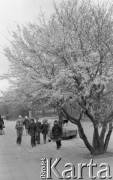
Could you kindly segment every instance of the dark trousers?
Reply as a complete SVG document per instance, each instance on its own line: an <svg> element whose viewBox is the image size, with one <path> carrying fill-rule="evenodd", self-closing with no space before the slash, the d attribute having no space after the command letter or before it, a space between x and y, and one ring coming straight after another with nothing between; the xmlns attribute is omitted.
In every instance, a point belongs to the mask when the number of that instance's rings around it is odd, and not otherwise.
<svg viewBox="0 0 113 180"><path fill-rule="evenodd" d="M61 146L61 140L57 140L59 141L56 141L57 148L58 150Z"/></svg>
<svg viewBox="0 0 113 180"><path fill-rule="evenodd" d="M21 145L22 139L22 135L18 135L20 136L17 136L17 144Z"/></svg>
<svg viewBox="0 0 113 180"><path fill-rule="evenodd" d="M32 136L31 137L31 145L32 147L36 146L35 139L35 135L34 135Z"/></svg>
<svg viewBox="0 0 113 180"><path fill-rule="evenodd" d="M40 132L37 132L36 137L37 144L38 143L40 143Z"/></svg>
<svg viewBox="0 0 113 180"><path fill-rule="evenodd" d="M46 142L46 138L47 134L43 134L43 140L45 144Z"/></svg>

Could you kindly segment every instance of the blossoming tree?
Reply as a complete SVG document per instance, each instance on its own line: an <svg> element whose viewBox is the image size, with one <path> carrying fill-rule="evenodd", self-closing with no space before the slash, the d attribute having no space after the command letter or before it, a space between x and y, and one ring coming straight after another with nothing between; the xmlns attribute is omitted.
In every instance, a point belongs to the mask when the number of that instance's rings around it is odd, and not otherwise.
<svg viewBox="0 0 113 180"><path fill-rule="evenodd" d="M113 6L108 4L95 5L88 1L80 3L78 0L70 0L63 2L58 6L54 5L55 10L48 21L47 21L42 17L41 21L33 24L31 23L26 26L20 27L18 26L16 31L12 33L11 47L5 47L4 52L11 64L11 72L10 76L16 77L19 89L19 84L23 84L24 92L29 92L38 103L40 101L47 105L50 104L55 104L60 107L60 112L71 122L77 125L79 130L80 136L91 154L102 153L106 152L112 131L111 121L112 119L112 96L113 62L113 10ZM83 113L89 118L93 125L94 129L92 144L90 144L85 134L81 122L81 120ZM76 103L79 108L79 117L75 117L67 110L66 106L73 108L73 103ZM98 131L101 125L101 132Z"/></svg>

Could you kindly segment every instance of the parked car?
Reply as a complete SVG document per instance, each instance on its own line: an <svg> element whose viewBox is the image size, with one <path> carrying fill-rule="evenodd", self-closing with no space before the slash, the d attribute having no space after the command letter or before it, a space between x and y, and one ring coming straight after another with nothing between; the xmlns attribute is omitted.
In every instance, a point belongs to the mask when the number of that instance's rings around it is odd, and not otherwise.
<svg viewBox="0 0 113 180"><path fill-rule="evenodd" d="M74 130L67 127L65 127L63 128L63 132L62 139L64 140L74 138L77 136L77 130L76 129Z"/></svg>
<svg viewBox="0 0 113 180"><path fill-rule="evenodd" d="M63 132L62 139L65 140L69 139L74 138L77 136L77 130L76 129L72 129L67 127L63 127ZM52 139L52 132L50 130L50 139Z"/></svg>

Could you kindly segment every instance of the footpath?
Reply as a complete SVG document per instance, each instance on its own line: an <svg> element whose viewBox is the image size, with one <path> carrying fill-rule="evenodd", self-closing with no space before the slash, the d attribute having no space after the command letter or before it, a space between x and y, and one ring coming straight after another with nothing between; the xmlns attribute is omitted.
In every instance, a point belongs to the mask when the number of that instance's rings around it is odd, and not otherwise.
<svg viewBox="0 0 113 180"><path fill-rule="evenodd" d="M70 168L72 166L64 167L67 163L71 163L73 166L73 170L75 166L75 175L78 176L78 164L83 163L89 164L91 159L93 159L93 163L98 164L96 165L98 166L93 168L93 175L97 177L97 172L100 170L105 169L105 166L101 167L102 168L99 167L101 163L105 163L109 165L110 167L110 174L113 178L113 134L111 137L109 146L108 151L109 153L95 157L92 157L89 153L81 139L77 136L77 138L62 141L62 147L60 150L56 150L56 147L55 142L47 142L47 144L43 144L42 137L41 138L41 144L36 146L37 147L33 148L30 145L30 136L26 135L24 130L24 133L22 139L22 144L21 146L17 146L16 141L16 137L15 122L7 122L6 120L5 125L5 133L4 135L0 135L0 180L40 180L41 165L40 167L41 161L39 161L43 158L47 158L48 159L52 158L52 163L53 163L57 157L57 159L61 158L61 159L56 168L57 168L58 172L61 173L65 170ZM86 132L90 139L92 136L92 125L86 122L84 125L86 128L85 127ZM83 180L89 180L89 171L88 167L84 167L83 170ZM58 180L58 179L54 173L52 171L52 179L54 180ZM103 177L107 173L102 173ZM68 172L67 176L71 174L69 173ZM100 178L96 177L97 180ZM79 179L81 178L76 178ZM107 179L109 178L104 178Z"/></svg>

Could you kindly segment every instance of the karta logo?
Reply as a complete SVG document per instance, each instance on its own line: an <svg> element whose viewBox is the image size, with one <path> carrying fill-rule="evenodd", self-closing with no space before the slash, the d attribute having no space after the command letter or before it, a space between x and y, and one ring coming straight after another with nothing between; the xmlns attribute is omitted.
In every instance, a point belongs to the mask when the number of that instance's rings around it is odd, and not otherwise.
<svg viewBox="0 0 113 180"><path fill-rule="evenodd" d="M41 169L40 178L43 179L54 179L54 175L57 179L84 179L83 174L84 168L87 168L87 171L89 179L112 179L112 176L110 174L110 166L106 163L102 163L99 165L99 169L94 176L94 168L98 167L96 166L98 165L93 162L93 159L90 160L89 164L85 163L78 163L78 168L76 169L74 164L70 163L66 163L64 166L64 170L62 172L58 170L59 168L59 164L61 168L61 166L60 164L62 160L61 158L56 158L53 162L53 159L51 158L42 158L41 161Z"/></svg>

